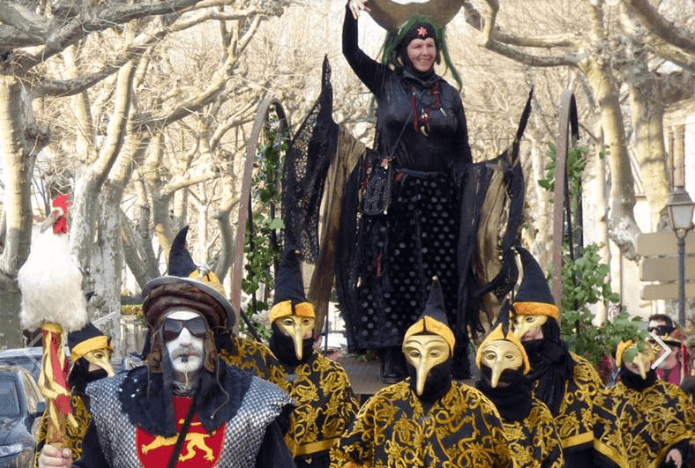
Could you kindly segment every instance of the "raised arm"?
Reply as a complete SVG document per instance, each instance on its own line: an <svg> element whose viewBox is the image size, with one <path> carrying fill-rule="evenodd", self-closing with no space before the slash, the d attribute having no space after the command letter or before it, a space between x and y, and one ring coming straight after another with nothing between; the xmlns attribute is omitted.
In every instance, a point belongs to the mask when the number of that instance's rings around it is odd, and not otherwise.
<svg viewBox="0 0 695 468"><path fill-rule="evenodd" d="M387 73L389 72L387 67L370 58L359 48L358 41L358 31L357 16L361 10L369 10L366 6L366 0L350 0L346 6L346 11L343 28L342 46L343 54L353 70L358 77L369 89L373 93L378 97L380 93L381 85Z"/></svg>

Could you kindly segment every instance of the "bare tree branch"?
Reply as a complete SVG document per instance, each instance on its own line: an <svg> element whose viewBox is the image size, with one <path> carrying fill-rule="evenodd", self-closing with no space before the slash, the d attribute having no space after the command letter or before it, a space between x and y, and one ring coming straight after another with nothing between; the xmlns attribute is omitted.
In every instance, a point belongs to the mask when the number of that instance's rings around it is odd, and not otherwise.
<svg viewBox="0 0 695 468"><path fill-rule="evenodd" d="M50 28L37 38L34 43L25 44L24 46L39 46L37 50L30 52L18 51L9 65L10 72L16 75L22 75L30 69L92 33L109 29L117 25L124 24L132 20L155 16L173 14L179 14L197 3L200 0L167 0L162 2L150 3L138 3L130 5L106 3L96 8L80 7L76 16L64 22L56 18ZM21 25L10 24L21 33Z"/></svg>
<svg viewBox="0 0 695 468"><path fill-rule="evenodd" d="M692 33L679 27L658 13L649 0L623 0L623 3L637 16L644 27L652 33L670 44L691 53L695 53L695 42L693 39Z"/></svg>

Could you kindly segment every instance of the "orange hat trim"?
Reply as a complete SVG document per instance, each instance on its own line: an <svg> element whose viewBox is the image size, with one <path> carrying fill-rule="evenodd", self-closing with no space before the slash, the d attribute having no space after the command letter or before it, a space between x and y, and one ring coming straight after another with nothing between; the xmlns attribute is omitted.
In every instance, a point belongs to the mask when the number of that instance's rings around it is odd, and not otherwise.
<svg viewBox="0 0 695 468"><path fill-rule="evenodd" d="M269 317L271 324L277 319L282 317L294 315L302 317L315 318L315 313L313 305L308 302L304 302L295 304L293 313L292 300L285 300L287 301L282 301L272 306Z"/></svg>
<svg viewBox="0 0 695 468"><path fill-rule="evenodd" d="M73 363L89 352L98 349L107 349L111 351L113 350L112 346L106 336L100 335L88 339L77 344L71 350L71 358Z"/></svg>
<svg viewBox="0 0 695 468"><path fill-rule="evenodd" d="M448 344L453 353L455 342L455 338L451 329L445 324L434 319L429 316L426 316L414 324L406 331L404 339L416 334L429 332L436 334L442 337Z"/></svg>
<svg viewBox="0 0 695 468"><path fill-rule="evenodd" d="M513 304L516 314L521 315L543 315L551 317L557 320L559 316L559 310L557 306L549 303L531 302L517 302Z"/></svg>

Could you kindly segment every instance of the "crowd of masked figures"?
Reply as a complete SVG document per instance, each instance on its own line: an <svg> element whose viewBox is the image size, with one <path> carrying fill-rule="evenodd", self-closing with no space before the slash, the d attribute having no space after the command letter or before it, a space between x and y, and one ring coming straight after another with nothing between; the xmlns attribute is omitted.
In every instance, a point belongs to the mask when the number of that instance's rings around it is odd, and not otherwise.
<svg viewBox="0 0 695 468"><path fill-rule="evenodd" d="M368 8L365 0L349 0L343 27L343 55L378 102L376 148L361 143L333 119L329 61L323 62L321 94L289 145L282 174L283 251L275 274L268 342L234 333L237 316L217 276L207 266L196 265L186 246L187 226L173 240L166 275L150 280L143 289L142 315L149 332L142 354L144 365L115 374L108 364L112 344L94 325L67 331L72 363L64 386L48 390L49 407L42 421L36 456L37 466L118 467L286 467L347 468L422 467L558 468L567 467L683 468L695 465L695 408L690 393L685 339L666 315L650 319L651 340L633 330L601 354L604 379L586 357L570 350L560 324L588 336L588 324L565 322L539 262L520 242L525 186L518 150L531 110L531 90L510 147L498 157L475 164L472 160L460 92L434 72L435 55L449 63L441 28L429 18L412 17L383 52L394 61L391 68L366 56L357 45L357 16ZM316 347L318 317L325 312L335 285L350 352L378 351L381 389L370 395L356 395L347 369ZM492 295L497 301L495 317L486 323L481 312ZM307 298L301 262L315 264ZM44 370L61 379L53 360L44 358ZM668 359L660 359L659 341L673 348ZM614 323L632 322L622 315ZM253 290L258 279L245 282Z"/></svg>
<svg viewBox="0 0 695 468"><path fill-rule="evenodd" d="M667 316L652 316L648 330L673 349L674 358L654 369L660 353L656 340L621 340L614 352L615 371L609 385L604 384L593 364L569 350L559 333L560 310L554 303L542 269L529 251L519 249L524 275L514 300L504 305L497 320L476 346L473 363L480 372L476 381L453 380L451 370L456 337L448 321L440 282L433 277L427 301L414 324L407 329L401 347L409 377L382 387L372 395L356 395L345 367L316 349L312 332L317 314L305 295L296 249L285 249L277 277L274 302L270 314L272 329L269 344L229 333L232 309L217 278L206 269L194 265L185 247L186 227L173 243L168 275L155 279L145 289L143 315L151 330L144 365L112 375L110 341L92 323L67 336L73 364L68 376L75 426L68 424L63 442L78 466L167 466L223 466L373 467L400 466L552 467L692 467L695 444L695 407L688 390L676 384L687 373L682 334ZM253 448L245 464L225 456L228 444ZM50 413L42 421L37 454L37 466L47 466L39 456L47 441ZM218 385L225 389L226 402L216 399ZM190 365L188 377L182 380L178 369ZM219 409L223 417L215 417L213 408ZM173 410L176 418L163 417Z"/></svg>

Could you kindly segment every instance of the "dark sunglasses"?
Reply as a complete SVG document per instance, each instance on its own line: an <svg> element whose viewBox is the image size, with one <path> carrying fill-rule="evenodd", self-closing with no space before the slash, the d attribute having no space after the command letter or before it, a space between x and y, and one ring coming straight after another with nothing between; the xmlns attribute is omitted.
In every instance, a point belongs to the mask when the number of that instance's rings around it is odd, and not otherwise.
<svg viewBox="0 0 695 468"><path fill-rule="evenodd" d="M183 329L184 327L194 336L198 338L204 338L208 328L205 320L201 317L197 317L187 320L181 320L166 318L162 326L163 338L166 343L177 338Z"/></svg>
<svg viewBox="0 0 695 468"><path fill-rule="evenodd" d="M659 326L653 327L649 327L647 331L652 332L660 336L668 335L675 330L675 326L660 325Z"/></svg>

